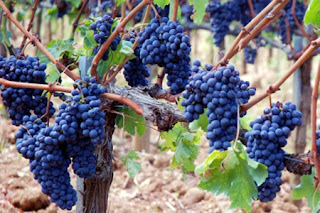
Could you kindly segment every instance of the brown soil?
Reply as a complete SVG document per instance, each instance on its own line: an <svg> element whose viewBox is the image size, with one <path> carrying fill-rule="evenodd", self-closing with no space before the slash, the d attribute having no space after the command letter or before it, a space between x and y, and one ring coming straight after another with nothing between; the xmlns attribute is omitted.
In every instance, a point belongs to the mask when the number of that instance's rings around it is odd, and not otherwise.
<svg viewBox="0 0 320 213"><path fill-rule="evenodd" d="M129 150L131 138L120 139L123 134L118 132L114 138L115 143L114 150L116 161L114 165L114 178L109 195L109 212L125 213L148 212L210 212L218 213L243 212L239 209L229 209L230 201L222 195L216 196L210 193L197 188L200 179L198 175L188 173L184 179L181 170L171 170L169 166L172 153L161 153L156 148L157 136L151 146L151 153L140 153L142 167L142 171L133 179L130 178L125 168L120 160L121 155ZM0 171L0 212L4 213L27 212L49 213L62 212L68 212L60 209L50 202L47 196L41 193L41 188L29 170L28 160L21 157L16 150L15 145L7 144L1 153L0 158L1 173ZM295 203L291 198L291 190L293 186L288 181L294 177L287 172L284 172L283 177L284 181L281 192L279 192L275 200L269 203L253 202L253 208L252 212L257 213L268 212L277 213L288 212L292 213L305 212L312 212L307 205L306 199ZM202 144L199 156L196 163L198 164L205 159L207 146ZM76 176L70 171L73 185L75 186ZM69 212L75 212L75 207L74 209Z"/></svg>

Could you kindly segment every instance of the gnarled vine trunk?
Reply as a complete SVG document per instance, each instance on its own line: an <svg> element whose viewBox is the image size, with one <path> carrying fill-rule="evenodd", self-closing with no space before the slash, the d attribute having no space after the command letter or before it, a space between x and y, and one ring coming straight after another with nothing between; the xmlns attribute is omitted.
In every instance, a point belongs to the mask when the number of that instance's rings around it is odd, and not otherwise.
<svg viewBox="0 0 320 213"><path fill-rule="evenodd" d="M78 196L79 203L77 205L77 213L103 213L107 212L108 204L108 197L110 186L112 182L113 176L113 168L112 163L113 157L112 153L113 147L111 142L115 127L115 122L116 114L106 112L106 124L105 129L106 135L105 139L101 145L97 147L95 152L97 157L97 164L96 173L94 177L85 179L82 183L79 181L77 182L84 185L78 187L78 190L81 189L84 191L79 191Z"/></svg>

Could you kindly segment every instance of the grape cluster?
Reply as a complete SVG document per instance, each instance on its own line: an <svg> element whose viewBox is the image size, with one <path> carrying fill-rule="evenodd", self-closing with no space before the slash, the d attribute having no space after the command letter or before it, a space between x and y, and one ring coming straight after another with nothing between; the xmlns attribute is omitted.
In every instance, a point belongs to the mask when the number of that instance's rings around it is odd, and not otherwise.
<svg viewBox="0 0 320 213"><path fill-rule="evenodd" d="M99 7L99 11L106 11L110 8L112 8L114 4L112 0L103 0L102 2L101 0L101 5Z"/></svg>
<svg viewBox="0 0 320 213"><path fill-rule="evenodd" d="M206 107L209 124L207 128L208 131L206 135L210 141L209 143L210 147L209 152L216 150L225 150L230 146L230 142L233 140L236 130L238 115L238 108L240 103L244 104L247 103L250 97L255 94L255 89L249 87L249 82L242 81L239 77L239 72L235 70L234 66L230 65L226 67L221 67L212 72L213 66L206 64L203 70L199 61L193 61L192 73L185 91L182 94L185 99L180 104L185 107L184 116L190 122L198 119L200 115L204 113Z"/></svg>
<svg viewBox="0 0 320 213"><path fill-rule="evenodd" d="M150 75L150 72L147 66L143 64L141 59L139 57L140 55L141 45L138 45L135 50L134 53L136 57L133 59L128 61L124 67L124 75L126 80L130 86L134 87L141 86L145 86L149 85L149 83L147 79ZM125 40L129 41L132 43L136 42L135 41L136 34L132 33Z"/></svg>
<svg viewBox="0 0 320 213"><path fill-rule="evenodd" d="M260 13L271 1L272 0L254 0L252 1L255 13L256 14Z"/></svg>
<svg viewBox="0 0 320 213"><path fill-rule="evenodd" d="M210 69L202 69L200 61L196 60L193 63L192 71L192 75L190 76L188 84L182 94L184 98L181 102L181 105L185 107L184 115L186 119L190 122L199 119L199 116L204 113L204 110L209 102L212 98L212 94L211 94L214 90L214 88L207 88L207 81L210 80L205 77L209 73Z"/></svg>
<svg viewBox="0 0 320 213"><path fill-rule="evenodd" d="M58 134L54 134L53 127L46 127L46 124L34 116L24 116L24 126L20 128L16 134L18 151L26 158L30 159L30 169L33 173L35 178L40 184L42 188L42 192L50 196L51 201L56 203L61 209L66 209L71 210L77 201L76 192L70 184L70 177L67 169L71 161L64 153L58 138Z"/></svg>
<svg viewBox="0 0 320 213"><path fill-rule="evenodd" d="M253 128L245 134L247 141L247 152L252 159L267 166L268 168L268 177L264 183L258 187L258 199L263 202L268 202L272 200L276 197L276 193L280 190L280 186L282 182L281 177L281 172L285 166L283 161L285 153L282 148L287 144L287 139L291 131L297 126L302 124L301 118L302 114L293 103L289 102L283 104L277 102L276 104L272 104L272 109L268 108L264 110L264 115L249 124Z"/></svg>
<svg viewBox="0 0 320 213"><path fill-rule="evenodd" d="M257 55L257 49L255 49L250 46L247 46L244 48L244 52L245 60L247 63L254 64L255 59Z"/></svg>
<svg viewBox="0 0 320 213"><path fill-rule="evenodd" d="M75 88L71 93L71 97L67 98L66 103L61 103L54 125L48 128L45 123L34 116L24 116L22 120L24 125L16 134L17 142L16 141L17 149L24 157L30 159L30 167L36 180L41 184L43 192L50 196L52 202L54 202L63 209L71 209L77 200L75 191L70 184L70 177L67 169L71 162L73 170L79 177L86 178L92 177L96 170L96 158L94 154L94 150L96 145L101 143L105 135L104 131L105 117L105 113L100 110L101 103L99 99L101 94L105 92L105 88L97 84L94 78L85 77L82 82L79 80L75 81Z"/></svg>
<svg viewBox="0 0 320 213"><path fill-rule="evenodd" d="M193 14L193 5L190 5L186 3L182 5L181 6L181 15L185 18L187 23L191 23L190 22L192 23L193 21L191 17Z"/></svg>
<svg viewBox="0 0 320 213"><path fill-rule="evenodd" d="M167 5L163 8L159 7L160 6L155 5L155 9L156 8L158 13L160 17L169 17L170 7L171 6ZM155 17L154 11L152 9L151 14Z"/></svg>
<svg viewBox="0 0 320 213"><path fill-rule="evenodd" d="M234 20L234 14L236 14L236 11L234 11L235 6L234 1L230 1L222 5L220 1L212 1L207 5L206 12L208 12L211 18L211 23L214 40L214 44L219 47L224 39L224 38L229 31L229 27L230 23Z"/></svg>
<svg viewBox="0 0 320 213"><path fill-rule="evenodd" d="M184 30L183 26L178 23L170 21L166 18L162 18L162 23L160 24L158 19L154 18L146 27L140 34L139 43L141 45L140 56L144 64L156 64L162 67L165 67L165 73L167 73L168 85L171 89L171 93L175 95L183 91L188 82L188 79L191 73L189 62L191 61L189 55L191 50L190 45L190 40L188 36L184 34Z"/></svg>
<svg viewBox="0 0 320 213"><path fill-rule="evenodd" d="M17 88L7 87L9 88L1 87L1 96L2 96L4 105L8 108L9 115L12 120L12 124L17 126L23 123L22 120L24 115L31 115L32 110L37 117L42 117L46 113L46 109L48 100L43 93L43 90L35 89ZM19 82L32 83L45 84L46 72L45 74L46 64L40 64L38 57L27 57L19 59L14 56L10 56L9 58L4 58L0 56L0 78L3 78L7 80ZM52 103L50 103L49 112L49 116L52 116L54 114L55 110ZM46 116L42 119L45 120Z"/></svg>
<svg viewBox="0 0 320 213"><path fill-rule="evenodd" d="M71 10L72 6L73 5L69 2L62 0L63 1L59 1L55 4L57 4L57 11L58 9L57 16L59 18L61 18Z"/></svg>
<svg viewBox="0 0 320 213"><path fill-rule="evenodd" d="M297 26L292 13L292 1L290 1L284 8L284 14L280 18L279 25L280 23L280 35L282 43L287 44L292 40L292 35L294 30L298 28L298 26ZM303 2L297 1L295 7L295 14L298 21L300 24L303 20L306 9ZM287 39L287 34L289 34L289 36L290 40ZM288 27L290 28L289 32L287 32Z"/></svg>
<svg viewBox="0 0 320 213"><path fill-rule="evenodd" d="M237 0L239 1L234 0L232 0L237 2L237 12L234 14L237 16L235 20L236 20L240 21L243 26L247 25L251 20L252 18L250 8L247 0Z"/></svg>
<svg viewBox="0 0 320 213"><path fill-rule="evenodd" d="M251 21L252 17L249 5L247 0L230 0L223 4L217 0L212 0L207 6L206 10L209 14L211 19L211 23L214 40L214 44L219 47L229 31L229 26L232 21L240 21L243 26L247 25ZM270 1L257 0L253 0L254 10L256 14L260 12Z"/></svg>
<svg viewBox="0 0 320 213"><path fill-rule="evenodd" d="M248 103L249 100L251 96L255 95L256 91L256 88L252 87L250 87L250 83L251 82L247 81L240 80L239 84L238 84L236 89L237 91L237 99L241 102L239 103L244 104Z"/></svg>
<svg viewBox="0 0 320 213"><path fill-rule="evenodd" d="M104 42L106 42L109 37L114 29L115 28L111 29L114 22L114 21L111 16L107 15L103 15L102 18L90 24L90 29L94 31L94 39L98 44L98 46L94 48L94 54L97 54L101 47ZM115 51L121 40L121 39L120 35L116 35L118 36L111 42L110 49L113 51ZM107 61L109 56L109 48L104 54L102 58L103 60Z"/></svg>

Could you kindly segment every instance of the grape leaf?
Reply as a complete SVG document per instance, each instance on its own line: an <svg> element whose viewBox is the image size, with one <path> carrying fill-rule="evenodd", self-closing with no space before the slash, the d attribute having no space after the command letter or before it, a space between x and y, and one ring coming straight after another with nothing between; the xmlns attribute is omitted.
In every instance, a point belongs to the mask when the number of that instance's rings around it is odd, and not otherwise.
<svg viewBox="0 0 320 213"><path fill-rule="evenodd" d="M311 2L310 2L304 17L304 21L306 25L307 24L320 25L320 0L311 0Z"/></svg>
<svg viewBox="0 0 320 213"><path fill-rule="evenodd" d="M200 141L201 136L201 132L200 131L195 134L192 134L187 132L182 134L180 140L178 140L178 143L173 160L171 164L171 168L176 168L182 165L184 173L195 170L194 162L197 157L199 148L197 145Z"/></svg>
<svg viewBox="0 0 320 213"><path fill-rule="evenodd" d="M138 160L140 159L139 155L135 151L131 149L128 154L122 156L121 159L121 160L125 166L128 171L129 175L133 178L138 174L141 169L141 164L135 161L135 159Z"/></svg>
<svg viewBox="0 0 320 213"><path fill-rule="evenodd" d="M50 21L57 20L57 16L58 12L57 6L55 4L50 8L48 8L44 11L46 11L46 14L44 16L47 21Z"/></svg>
<svg viewBox="0 0 320 213"><path fill-rule="evenodd" d="M202 133L203 132L199 131L195 134L189 133L186 128L182 127L178 122L173 129L165 133L161 133L161 138L165 139L166 142L162 150L170 150L175 152L171 165L171 168L176 168L181 166L184 173L195 170L194 162L197 157L199 148L197 145L200 141Z"/></svg>
<svg viewBox="0 0 320 213"><path fill-rule="evenodd" d="M305 175L301 177L301 183L292 190L292 196L293 200L299 200L303 198L304 196L308 201L308 206L312 208L313 211L311 212L319 212L319 208L320 206L318 205L320 201L320 195L319 186L317 190L314 186L314 177L315 173L313 168L313 173L310 175Z"/></svg>
<svg viewBox="0 0 320 213"><path fill-rule="evenodd" d="M123 123L123 116L121 115L117 115L116 122L116 124L120 129L123 128L123 124L124 126L124 130L130 134L133 135L135 135L135 131L137 131L137 132L140 136L143 135L146 128L145 124L144 126L145 120L143 117L143 116L137 114L133 109L129 108L123 108L119 111L122 112L125 116L126 114L125 119Z"/></svg>
<svg viewBox="0 0 320 213"><path fill-rule="evenodd" d="M124 2L126 1L124 0L115 0L117 4L117 6L119 6Z"/></svg>
<svg viewBox="0 0 320 213"><path fill-rule="evenodd" d="M80 0L68 0L68 3L69 1L72 5L74 7L78 8L80 5L82 1Z"/></svg>
<svg viewBox="0 0 320 213"><path fill-rule="evenodd" d="M247 161L248 165L248 170L250 174L254 180L257 184L259 186L263 183L264 183L266 179L268 176L267 166L251 159L246 152L245 148L239 140L237 143L237 149L240 150L242 154Z"/></svg>
<svg viewBox="0 0 320 213"><path fill-rule="evenodd" d="M132 58L136 57L133 54L134 52L132 48L133 44L129 41L122 40L115 51L111 51L109 55L109 59L108 60L110 65L120 65L126 57L126 56L131 55L132 55Z"/></svg>
<svg viewBox="0 0 320 213"><path fill-rule="evenodd" d="M202 176L199 186L201 188L210 191L215 194L219 194L223 193L229 196L231 203L230 208L241 208L250 211L252 199L256 199L258 194L257 187L255 181L263 182L267 176L267 168L262 165L260 166L254 163L249 163L247 155L241 143L237 143L237 149L230 148L226 151L222 152L216 151L212 152L203 163L196 168L196 172ZM264 177L255 177L260 175Z"/></svg>
<svg viewBox="0 0 320 213"><path fill-rule="evenodd" d="M92 56L93 51L94 47L98 46L98 45L94 39L94 33L91 29L90 31L90 24L94 21L90 20L85 20L84 23L84 25L78 26L77 31L81 32L80 33L80 36L84 38L84 45L83 47L85 51L85 55L89 57Z"/></svg>
<svg viewBox="0 0 320 213"><path fill-rule="evenodd" d="M69 39L70 40L53 40L47 44L47 49L54 57L57 61L62 53L70 55L74 53L73 40ZM48 63L51 61L40 51L38 51L37 54L41 63Z"/></svg>
<svg viewBox="0 0 320 213"><path fill-rule="evenodd" d="M97 68L97 72L99 76L104 76L104 75L109 68L108 64L109 65L107 61L101 60L100 61ZM87 70L89 71L87 72L90 72L91 68ZM88 74L89 76L89 73Z"/></svg>
<svg viewBox="0 0 320 213"><path fill-rule="evenodd" d="M250 116L246 116L241 118L240 119L240 127L241 129L250 130L251 128L249 124L252 119L253 118L248 117Z"/></svg>
<svg viewBox="0 0 320 213"><path fill-rule="evenodd" d="M47 64L47 67L45 71L47 75L46 79L46 83L52 83L58 80L61 74L60 73L56 66L52 63L51 62Z"/></svg>
<svg viewBox="0 0 320 213"><path fill-rule="evenodd" d="M194 8L194 22L197 24L201 24L203 20L203 18L206 12L206 7L209 2L209 0L190 0L190 4L193 4Z"/></svg>
<svg viewBox="0 0 320 213"><path fill-rule="evenodd" d="M198 120L195 120L189 124L189 126L190 130L195 131L196 131L200 128L205 132L207 132L207 127L209 123L208 120L208 116L207 118L206 113L202 113L204 114L201 114Z"/></svg>
<svg viewBox="0 0 320 213"><path fill-rule="evenodd" d="M158 5L159 7L164 8L165 6L170 4L170 0L154 0L154 4Z"/></svg>

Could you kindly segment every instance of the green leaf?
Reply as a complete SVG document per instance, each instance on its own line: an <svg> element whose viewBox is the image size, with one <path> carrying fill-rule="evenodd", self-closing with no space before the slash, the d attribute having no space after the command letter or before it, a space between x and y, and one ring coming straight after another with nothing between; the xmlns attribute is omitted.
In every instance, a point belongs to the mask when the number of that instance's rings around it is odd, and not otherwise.
<svg viewBox="0 0 320 213"><path fill-rule="evenodd" d="M116 124L120 129L123 128L123 124L124 126L124 130L130 134L133 135L135 135L135 131L137 131L137 132L140 136L143 135L146 128L145 124L144 126L145 120L143 117L143 116L137 114L133 109L129 108L123 108L119 111L121 112L125 115L125 119L123 122L123 117L122 115L118 115L116 119Z"/></svg>
<svg viewBox="0 0 320 213"><path fill-rule="evenodd" d="M238 160L239 164L232 169L229 170L232 178L232 182L230 186L230 189L228 194L230 198L231 202L231 204L230 208L235 208L239 207L244 209L247 211L251 211L251 206L252 198L256 199L258 194L258 191L256 185L251 176L248 170L248 165L245 159L241 158L239 152L238 154L237 152L235 157L230 158L230 162L227 161L226 164L233 162L234 161Z"/></svg>
<svg viewBox="0 0 320 213"><path fill-rule="evenodd" d="M158 5L159 7L164 8L165 6L170 4L170 0L154 0L154 4Z"/></svg>
<svg viewBox="0 0 320 213"><path fill-rule="evenodd" d="M110 64L110 66L115 65L120 65L123 61L128 55L133 55L134 53L133 49L132 48L133 44L129 41L122 40L115 51L111 51L111 54L109 54L110 58L109 56L110 59L108 60ZM131 57L134 58L134 57L135 56Z"/></svg>
<svg viewBox="0 0 320 213"><path fill-rule="evenodd" d="M201 114L198 120L195 120L189 124L189 126L190 130L195 131L196 131L201 128L204 132L207 132L207 126L209 125L208 118L206 115L206 113L202 113L204 114Z"/></svg>
<svg viewBox="0 0 320 213"><path fill-rule="evenodd" d="M266 179L268 176L267 166L263 164L257 162L248 157L247 159L248 163L248 167L250 175L252 176L254 180L257 184L259 186L263 183L264 183Z"/></svg>
<svg viewBox="0 0 320 213"><path fill-rule="evenodd" d="M312 208L314 213L319 211L315 211L317 207L319 209L320 195L319 187L318 189L314 188L314 175L315 173L313 169L313 173L310 175L305 175L301 177L301 183L292 190L292 196L293 200L299 200L303 198L304 196L308 201L308 206Z"/></svg>
<svg viewBox="0 0 320 213"><path fill-rule="evenodd" d="M240 129L251 130L250 123L253 119L249 116L247 115L241 118L240 119Z"/></svg>
<svg viewBox="0 0 320 213"><path fill-rule="evenodd" d="M182 134L188 131L187 130L187 129L183 127L182 127L180 123L176 123L173 128L167 132L165 132L161 133L160 137L166 141L166 143L163 148L164 149L170 149L173 151L175 151L177 146L177 141Z"/></svg>
<svg viewBox="0 0 320 213"><path fill-rule="evenodd" d="M307 24L320 25L320 0L311 0L310 4L309 5L305 14L304 19L305 24Z"/></svg>
<svg viewBox="0 0 320 213"><path fill-rule="evenodd" d="M67 0L68 3L69 1L72 5L72 7L74 7L78 8L80 6L81 2L81 0Z"/></svg>
<svg viewBox="0 0 320 213"><path fill-rule="evenodd" d="M125 166L128 171L129 175L133 178L138 174L141 169L141 164L135 161L135 159L138 160L140 159L139 155L135 151L131 149L128 154L122 156L121 159L121 160Z"/></svg>
<svg viewBox="0 0 320 213"><path fill-rule="evenodd" d="M200 143L201 136L203 132L199 131L195 134L189 133L186 128L182 127L178 122L173 129L166 133L161 133L161 138L165 139L166 143L163 149L167 150L169 149L175 153L171 164L171 168L176 168L182 166L183 171L184 173L195 170L194 162L197 157L199 147L196 145Z"/></svg>
<svg viewBox="0 0 320 213"><path fill-rule="evenodd" d="M104 76L104 74L105 74L109 67L108 65L108 61L100 60L100 61L97 68L97 72L99 76ZM88 73L90 70L91 69L88 69Z"/></svg>
<svg viewBox="0 0 320 213"><path fill-rule="evenodd" d="M119 6L124 2L126 1L124 0L115 0L117 4L117 6Z"/></svg>
<svg viewBox="0 0 320 213"><path fill-rule="evenodd" d="M244 149L242 144L237 143L237 148L236 150L230 147L227 151L222 152L216 151L212 152L203 163L196 168L196 172L202 175L202 178L199 187L212 192L212 193L219 194L223 193L229 196L231 203L230 208L241 208L250 211L252 199L256 199L258 194L256 183L261 184L267 176L267 169L265 166L251 160ZM258 176L262 174L262 178Z"/></svg>
<svg viewBox="0 0 320 213"><path fill-rule="evenodd" d="M196 167L195 171L197 174L201 174L204 173L211 168L215 168L220 166L222 161L223 160L224 160L227 154L227 151L219 152L221 151L215 150L206 158L204 162Z"/></svg>
<svg viewBox="0 0 320 213"><path fill-rule="evenodd" d="M47 64L47 67L45 71L47 75L46 79L46 83L52 83L58 80L61 74L60 73L56 66L51 62Z"/></svg>
<svg viewBox="0 0 320 213"><path fill-rule="evenodd" d="M46 12L45 16L44 16L47 21L50 21L57 20L57 16L58 10L56 5L51 6L53 7L47 9Z"/></svg>
<svg viewBox="0 0 320 213"><path fill-rule="evenodd" d="M58 60L61 55L64 54L72 55L74 51L73 42L73 40L53 40L47 45L47 49L54 57L54 58ZM40 51L38 51L37 54L41 63L48 63L51 61Z"/></svg>
<svg viewBox="0 0 320 213"><path fill-rule="evenodd" d="M199 147L197 145L200 141L201 136L201 132L200 131L195 134L192 134L187 132L182 134L175 152L173 163L171 165L172 168L176 168L182 165L183 167L183 171L185 172L194 171L195 168L194 163L195 159L197 158L198 152Z"/></svg>
<svg viewBox="0 0 320 213"><path fill-rule="evenodd" d="M18 11L17 15L17 19L20 23L26 16L26 14L27 8L25 8L23 9Z"/></svg>
<svg viewBox="0 0 320 213"><path fill-rule="evenodd" d="M194 6L194 22L197 24L201 24L203 20L203 18L206 12L206 7L209 2L209 0L190 0L190 4L193 4Z"/></svg>

